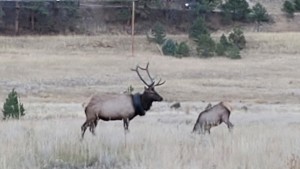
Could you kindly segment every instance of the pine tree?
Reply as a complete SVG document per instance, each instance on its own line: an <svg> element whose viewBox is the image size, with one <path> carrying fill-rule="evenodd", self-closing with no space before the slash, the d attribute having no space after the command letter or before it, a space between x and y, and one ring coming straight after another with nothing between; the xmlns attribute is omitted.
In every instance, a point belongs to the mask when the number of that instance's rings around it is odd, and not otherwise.
<svg viewBox="0 0 300 169"><path fill-rule="evenodd" d="M254 22L255 21L257 25L256 24L257 28L257 31L259 31L259 28L261 24L261 22L268 22L269 20L269 14L268 14L266 9L259 3L257 3L254 7L253 5L251 16L251 20L252 18Z"/></svg>
<svg viewBox="0 0 300 169"><path fill-rule="evenodd" d="M8 95L8 99L7 97L6 101L3 106L3 111L4 119L12 118L19 119L20 117L26 115L24 114L25 108L24 110L23 104L19 103L18 95L16 91L13 89Z"/></svg>
<svg viewBox="0 0 300 169"><path fill-rule="evenodd" d="M247 1L245 0L228 0L222 7L223 11L229 11L232 15L232 19L234 20L241 21L245 21L247 19L248 15L249 14L251 10L249 9L249 5Z"/></svg>
<svg viewBox="0 0 300 169"><path fill-rule="evenodd" d="M147 33L147 38L150 42L153 41L160 45L162 45L165 41L166 33L165 29L161 23L157 22L156 22L153 27L153 28L150 33L151 33L151 38Z"/></svg>
<svg viewBox="0 0 300 169"><path fill-rule="evenodd" d="M209 34L203 34L199 36L195 39L195 41L197 44L197 52L200 57L210 57L214 56L215 48L216 44L215 43Z"/></svg>
<svg viewBox="0 0 300 169"><path fill-rule="evenodd" d="M204 20L200 17L198 17L195 21L191 27L189 31L189 37L193 39L197 39L200 36L204 34L209 34L209 32L205 24Z"/></svg>
<svg viewBox="0 0 300 169"><path fill-rule="evenodd" d="M282 10L287 13L287 16L292 18L293 16L294 18L295 7L293 3L288 0L286 0L283 5L283 9Z"/></svg>
<svg viewBox="0 0 300 169"><path fill-rule="evenodd" d="M246 40L242 30L238 28L234 28L232 32L230 33L228 38L229 42L235 45L240 49L244 49L246 46Z"/></svg>
<svg viewBox="0 0 300 169"><path fill-rule="evenodd" d="M294 5L295 11L299 12L300 10L300 0L294 0Z"/></svg>

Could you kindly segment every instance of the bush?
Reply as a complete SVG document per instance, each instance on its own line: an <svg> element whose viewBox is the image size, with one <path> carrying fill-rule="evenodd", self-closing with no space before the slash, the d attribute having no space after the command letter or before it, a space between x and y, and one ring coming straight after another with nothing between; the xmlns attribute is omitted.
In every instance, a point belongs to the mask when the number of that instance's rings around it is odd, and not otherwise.
<svg viewBox="0 0 300 169"><path fill-rule="evenodd" d="M1 4L0 6L0 21L1 21L3 16L5 16L5 12L3 10Z"/></svg>
<svg viewBox="0 0 300 169"><path fill-rule="evenodd" d="M294 0L294 7L295 11L299 12L300 10L300 0Z"/></svg>
<svg viewBox="0 0 300 169"><path fill-rule="evenodd" d="M177 44L176 56L177 55L181 57L186 57L190 55L190 51L189 47L185 42L181 42L178 46Z"/></svg>
<svg viewBox="0 0 300 169"><path fill-rule="evenodd" d="M131 85L128 87L127 88L123 93L130 94L132 94L134 90L133 86Z"/></svg>
<svg viewBox="0 0 300 169"><path fill-rule="evenodd" d="M217 43L216 48L216 50L215 51L218 56L222 56L225 55L226 50L226 46L222 45L221 43Z"/></svg>
<svg viewBox="0 0 300 169"><path fill-rule="evenodd" d="M222 7L223 11L225 11L230 12L233 20L242 21L246 21L249 14L251 10L249 9L249 5L246 0L228 0Z"/></svg>
<svg viewBox="0 0 300 169"><path fill-rule="evenodd" d="M259 30L259 29L262 21L263 22L268 22L270 21L270 17L268 13L267 14L267 10L259 3L255 3L257 4L254 7L253 5L252 11L250 15L250 19L254 22L256 23L256 28L258 32Z"/></svg>
<svg viewBox="0 0 300 169"><path fill-rule="evenodd" d="M19 119L20 117L26 115L24 114L25 108L24 110L23 104L19 103L18 95L16 91L13 89L8 95L8 97L5 102L3 106L3 111L4 119L11 118Z"/></svg>
<svg viewBox="0 0 300 169"><path fill-rule="evenodd" d="M229 42L228 41L225 35L223 34L220 39L219 43L216 46L216 51L215 51L218 56L225 56L232 59L240 59L241 57L240 53L240 49L234 44Z"/></svg>
<svg viewBox="0 0 300 169"><path fill-rule="evenodd" d="M197 39L197 37L204 34L208 34L209 32L207 28L203 19L199 17L198 17L192 25L189 31L189 37L193 39Z"/></svg>
<svg viewBox="0 0 300 169"><path fill-rule="evenodd" d="M209 34L201 34L203 35L198 36L195 40L197 44L197 52L200 57L210 57L214 55L215 49L215 43Z"/></svg>
<svg viewBox="0 0 300 169"><path fill-rule="evenodd" d="M294 17L295 8L293 3L288 0L286 0L283 5L283 9L282 10L287 13L287 16L290 17Z"/></svg>
<svg viewBox="0 0 300 169"><path fill-rule="evenodd" d="M240 49L235 45L234 44L229 46L228 47L226 51L226 57L233 59L240 59L241 57L240 53Z"/></svg>
<svg viewBox="0 0 300 169"><path fill-rule="evenodd" d="M160 45L162 45L165 41L166 33L165 29L161 23L157 22L156 22L153 27L150 33L151 33L151 38L147 33L147 38L151 43L152 41Z"/></svg>
<svg viewBox="0 0 300 169"><path fill-rule="evenodd" d="M173 40L169 39L167 40L165 40L167 41L163 44L162 49L164 55L168 55L175 56L177 49L176 44Z"/></svg>
<svg viewBox="0 0 300 169"><path fill-rule="evenodd" d="M267 10L259 3L256 3L253 7L252 9L251 18L253 21L260 22L268 22L270 18L268 12L267 14Z"/></svg>
<svg viewBox="0 0 300 169"><path fill-rule="evenodd" d="M222 56L225 55L226 50L228 45L229 44L227 39L225 35L223 33L220 39L219 43L217 43L216 47L216 51L215 51L218 56Z"/></svg>
<svg viewBox="0 0 300 169"><path fill-rule="evenodd" d="M233 30L234 31L229 34L229 38L228 38L230 43L234 44L240 49L244 49L246 45L246 40L242 30L238 28L234 28Z"/></svg>

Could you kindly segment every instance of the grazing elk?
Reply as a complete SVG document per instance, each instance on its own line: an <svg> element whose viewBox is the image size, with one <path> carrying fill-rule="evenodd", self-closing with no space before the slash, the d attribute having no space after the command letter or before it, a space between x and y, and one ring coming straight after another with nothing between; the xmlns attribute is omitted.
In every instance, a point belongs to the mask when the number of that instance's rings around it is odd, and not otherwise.
<svg viewBox="0 0 300 169"><path fill-rule="evenodd" d="M134 94L135 95L129 94L107 94L95 95L91 98L89 102L85 108L86 120L81 128L82 133L81 138L82 136L82 140L85 132L88 126L93 135L96 135L94 130L97 125L99 119L106 121L115 120L123 120L124 128L125 132L128 131L129 121L138 115L144 116L146 112L150 109L154 101L161 101L164 99L155 91L155 87L158 86L163 85L166 81L161 82L161 78L156 84L152 77L151 77L148 69L149 63L148 63L145 69L137 65L135 69L130 69L136 72L141 81L146 85L142 94L138 93ZM146 71L151 83L149 84L144 80L139 71L140 70Z"/></svg>
<svg viewBox="0 0 300 169"><path fill-rule="evenodd" d="M193 132L204 134L207 132L210 134L210 131L211 127L217 126L223 122L226 124L229 130L229 131L233 128L233 124L229 121L230 114L232 110L231 106L228 103L224 102L220 102L220 103L212 107L210 103L206 108L205 109L205 110L200 113L196 122L193 129Z"/></svg>

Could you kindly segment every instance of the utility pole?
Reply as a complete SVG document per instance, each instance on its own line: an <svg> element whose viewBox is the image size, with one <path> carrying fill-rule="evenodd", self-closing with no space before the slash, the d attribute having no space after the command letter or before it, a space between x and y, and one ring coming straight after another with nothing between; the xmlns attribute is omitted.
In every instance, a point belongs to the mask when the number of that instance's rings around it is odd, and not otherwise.
<svg viewBox="0 0 300 169"><path fill-rule="evenodd" d="M135 21L135 0L132 0L132 19L131 23L132 31L131 29L132 33L132 36L131 34L132 38L132 47L131 45L132 49L131 47L132 55L133 58L134 56L134 35Z"/></svg>
<svg viewBox="0 0 300 169"><path fill-rule="evenodd" d="M16 1L15 14L16 15L15 18L15 35L18 35L19 33L19 18L20 8L19 1Z"/></svg>

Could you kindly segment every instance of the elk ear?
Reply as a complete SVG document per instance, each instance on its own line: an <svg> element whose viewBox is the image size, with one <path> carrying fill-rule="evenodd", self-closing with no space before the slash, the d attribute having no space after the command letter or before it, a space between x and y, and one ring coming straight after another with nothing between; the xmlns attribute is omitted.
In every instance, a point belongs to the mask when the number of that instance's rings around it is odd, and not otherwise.
<svg viewBox="0 0 300 169"><path fill-rule="evenodd" d="M144 90L147 90L148 88L144 86Z"/></svg>

